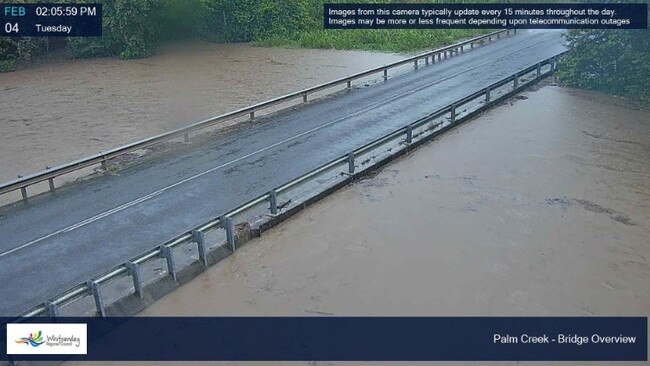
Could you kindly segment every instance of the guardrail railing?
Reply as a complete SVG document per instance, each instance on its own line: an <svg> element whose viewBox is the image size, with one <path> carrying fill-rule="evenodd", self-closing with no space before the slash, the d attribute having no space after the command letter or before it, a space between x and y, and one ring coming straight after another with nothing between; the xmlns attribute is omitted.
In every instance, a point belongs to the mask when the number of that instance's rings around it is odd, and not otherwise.
<svg viewBox="0 0 650 366"><path fill-rule="evenodd" d="M557 55L531 66L442 108L418 120L331 161L198 226L193 229L118 266L107 272L78 285L51 299L19 315L21 317L32 317L44 315L55 317L59 315L59 308L65 306L88 296L93 296L98 316L106 316L105 306L100 287L110 281L127 276L132 277L134 294L141 295L143 286L139 268L145 263L158 259L166 260L166 273L175 280L177 271L173 250L189 245L197 245L199 261L208 266L206 245L204 237L207 232L219 229L225 230L225 244L233 253L236 249L234 217L255 208L261 209L260 205L269 205L264 209L267 214L275 215L284 210L288 210L290 206L281 208L276 197L302 184L331 172L353 179L358 174L385 160L380 160L365 167L360 157L367 157L369 153L376 153L380 148L390 146L387 156L382 159L387 159L406 150L413 144L423 142L446 131L521 90L528 85L553 73L556 68ZM395 141L399 148L395 149Z"/></svg>
<svg viewBox="0 0 650 366"><path fill-rule="evenodd" d="M163 142L182 137L187 142L191 133L211 127L218 123L248 115L253 119L256 112L283 103L302 98L302 102L307 102L310 94L345 84L347 89L351 89L352 81L378 73L383 73L383 79L388 80L388 70L411 63L418 69L420 63L423 59L426 65L442 60L465 51L466 47L473 49L475 45L498 39L503 35L515 34L517 30L501 30L470 39L448 46L417 55L403 60L348 76L279 97L231 112L194 123L188 126L184 127L90 156L7 182L0 185L0 195L19 190L23 200L28 198L28 187L48 180L50 192L54 192L56 188L54 178L88 167L99 164L105 170L110 159Z"/></svg>

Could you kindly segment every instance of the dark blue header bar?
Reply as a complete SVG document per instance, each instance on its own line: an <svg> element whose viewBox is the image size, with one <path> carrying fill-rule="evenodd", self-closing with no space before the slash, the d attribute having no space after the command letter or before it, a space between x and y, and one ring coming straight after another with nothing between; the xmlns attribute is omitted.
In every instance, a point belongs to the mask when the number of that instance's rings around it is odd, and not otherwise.
<svg viewBox="0 0 650 366"><path fill-rule="evenodd" d="M102 4L17 4L0 4L0 36L24 36L47 37L65 37L102 36Z"/></svg>
<svg viewBox="0 0 650 366"><path fill-rule="evenodd" d="M613 3L460 3L451 4L417 3L364 4L340 3L340 4L324 4L324 28L329 29L502 29L508 28L521 29L647 29L647 4Z"/></svg>
<svg viewBox="0 0 650 366"><path fill-rule="evenodd" d="M56 318L57 323L87 323L88 354L72 356L34 356L12 355L14 360L54 360L58 359L91 360L150 360L157 361L180 360L282 360L415 361L435 360L478 361L490 360L567 361L647 361L647 317L204 317L185 318L173 317L138 317L134 318ZM47 340L54 336L75 336L66 334L47 334L39 328L38 322L52 322L52 318L24 319L29 323L34 322L32 334ZM1 344L5 347L7 332L3 329ZM7 360L6 347L2 359ZM25 341L21 346L30 347Z"/></svg>

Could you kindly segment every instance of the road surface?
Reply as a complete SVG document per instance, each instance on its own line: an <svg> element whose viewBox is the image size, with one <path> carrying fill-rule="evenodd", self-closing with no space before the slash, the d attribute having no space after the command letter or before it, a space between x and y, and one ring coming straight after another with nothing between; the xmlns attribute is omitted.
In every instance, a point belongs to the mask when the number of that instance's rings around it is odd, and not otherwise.
<svg viewBox="0 0 650 366"><path fill-rule="evenodd" d="M106 175L60 190L55 194L34 198L28 203L0 209L0 315L15 315L186 231L191 228L336 157L396 129L456 100L564 50L562 34L557 31L529 31L482 47L450 59L337 97L311 103L298 110L279 114L262 123L248 125L196 147L124 169L117 175Z"/></svg>

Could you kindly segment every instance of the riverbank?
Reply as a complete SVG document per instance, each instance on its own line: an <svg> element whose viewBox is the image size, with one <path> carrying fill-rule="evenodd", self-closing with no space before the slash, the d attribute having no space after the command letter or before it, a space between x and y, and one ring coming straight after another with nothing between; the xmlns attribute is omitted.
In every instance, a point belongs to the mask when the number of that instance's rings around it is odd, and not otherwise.
<svg viewBox="0 0 650 366"><path fill-rule="evenodd" d="M550 86L528 93L446 134L383 169L379 174L362 180L320 201L242 248L189 283L171 293L144 311L142 316L331 316L403 315L407 316L498 315L636 316L650 314L650 180L648 112L636 110L619 99L599 94ZM509 366L519 363L490 363Z"/></svg>

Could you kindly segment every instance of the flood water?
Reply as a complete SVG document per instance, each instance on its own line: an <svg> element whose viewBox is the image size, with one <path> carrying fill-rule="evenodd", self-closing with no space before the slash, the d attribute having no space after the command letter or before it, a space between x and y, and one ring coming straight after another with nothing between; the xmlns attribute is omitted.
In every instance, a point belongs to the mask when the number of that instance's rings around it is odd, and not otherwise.
<svg viewBox="0 0 650 366"><path fill-rule="evenodd" d="M611 316L644 316L650 312L650 112L633 108L615 97L549 86L495 109L384 167L382 171L336 192L242 247L238 251L143 311L143 316ZM471 365L581 365L575 362L491 362ZM258 365L330 365L369 363L322 362L262 363ZM146 362L114 363L118 365L154 365ZM200 365L228 365L232 363L182 363ZM453 366L458 363L417 363ZM87 365L78 361L69 365ZM589 364L610 365L606 362Z"/></svg>
<svg viewBox="0 0 650 366"><path fill-rule="evenodd" d="M20 71L0 74L0 182L6 181L102 151L186 125L211 116L217 115L370 68L375 67L401 59L402 55L355 51L265 48L242 44L201 44L168 51L156 57L137 60L120 60L115 58L63 61L31 67Z"/></svg>

